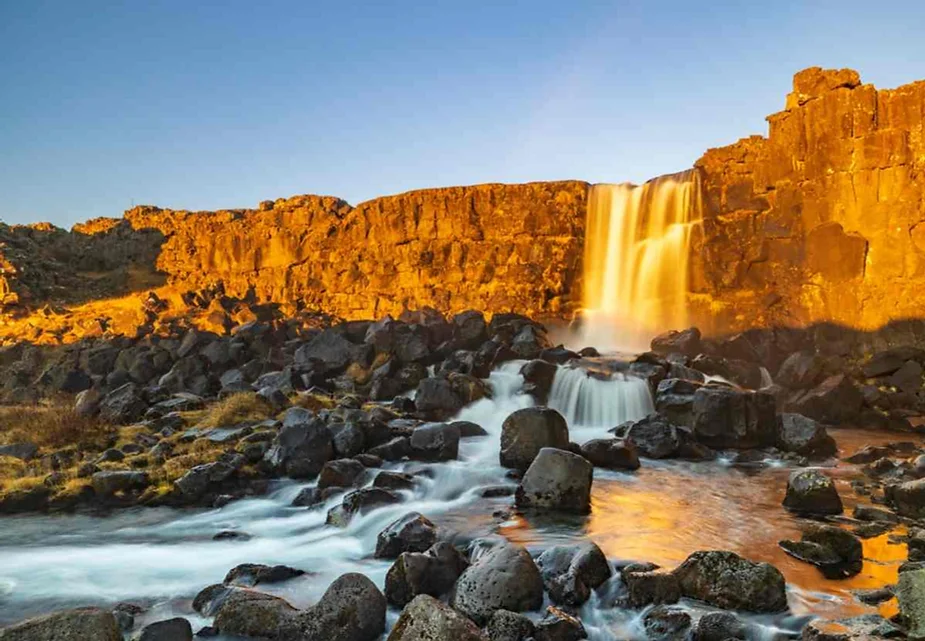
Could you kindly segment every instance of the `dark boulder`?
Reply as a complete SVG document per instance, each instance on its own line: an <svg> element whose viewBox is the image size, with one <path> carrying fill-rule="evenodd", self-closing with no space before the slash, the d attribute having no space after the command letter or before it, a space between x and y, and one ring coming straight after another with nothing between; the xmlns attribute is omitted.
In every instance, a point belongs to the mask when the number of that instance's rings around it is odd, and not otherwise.
<svg viewBox="0 0 925 641"><path fill-rule="evenodd" d="M137 639L139 641L192 641L193 637L192 627L187 619L179 617L169 619L155 622L144 627Z"/></svg>
<svg viewBox="0 0 925 641"><path fill-rule="evenodd" d="M456 315L452 318L453 332L453 342L457 349L467 349L474 350L479 348L488 338L488 326L482 313L474 310L469 310Z"/></svg>
<svg viewBox="0 0 925 641"><path fill-rule="evenodd" d="M797 395L788 401L786 407L787 411L798 413L829 425L836 425L856 422L863 403L863 396L861 392L849 378L843 374L838 374L827 378L815 387Z"/></svg>
<svg viewBox="0 0 925 641"><path fill-rule="evenodd" d="M305 571L283 565L266 566L268 565L244 563L235 567L227 573L223 581L224 584L247 587L251 587L261 584L269 584L283 582L304 575Z"/></svg>
<svg viewBox="0 0 925 641"><path fill-rule="evenodd" d="M676 426L658 414L653 414L634 422L627 426L625 433L625 442L635 447L642 456L655 459L669 458L677 455L682 442L680 433Z"/></svg>
<svg viewBox="0 0 925 641"><path fill-rule="evenodd" d="M458 580L450 602L451 606L480 625L486 624L494 612L502 609L517 612L536 610L542 605L544 588L542 578L536 565L525 548L505 542L483 553L474 564L464 571Z"/></svg>
<svg viewBox="0 0 925 641"><path fill-rule="evenodd" d="M425 552L436 542L437 528L429 519L416 512L411 512L394 521L379 533L374 558L394 559L405 552Z"/></svg>
<svg viewBox="0 0 925 641"><path fill-rule="evenodd" d="M925 364L925 350L915 347L907 346L887 349L876 353L870 359L862 368L863 375L868 378L873 378L891 375L897 371L909 360Z"/></svg>
<svg viewBox="0 0 925 641"><path fill-rule="evenodd" d="M525 392L532 394L539 404L546 404L558 367L558 366L545 360L536 359L528 362L521 367L520 374L523 376L525 385Z"/></svg>
<svg viewBox="0 0 925 641"><path fill-rule="evenodd" d="M388 471L380 471L373 480L373 487L391 490L413 490L415 485L414 478L412 475L404 473Z"/></svg>
<svg viewBox="0 0 925 641"><path fill-rule="evenodd" d="M210 490L215 488L233 476L244 462L243 455L237 454L228 459L195 466L174 482L174 487L185 497L189 499L197 499Z"/></svg>
<svg viewBox="0 0 925 641"><path fill-rule="evenodd" d="M403 610L386 641L490 641L473 622L452 608L430 596L421 594L415 597Z"/></svg>
<svg viewBox="0 0 925 641"><path fill-rule="evenodd" d="M299 612L283 599L265 593L239 588L225 588L224 591L214 590L208 596L201 593L196 599L205 606L204 612L214 612L214 627L223 634L261 638L275 638L281 625Z"/></svg>
<svg viewBox="0 0 925 641"><path fill-rule="evenodd" d="M317 486L320 490L330 487L351 487L360 485L366 474L366 467L359 461L352 459L338 459L326 462L319 473Z"/></svg>
<svg viewBox="0 0 925 641"><path fill-rule="evenodd" d="M618 439L595 439L585 443L581 447L581 454L596 467L624 470L637 470L640 466L637 448L632 442Z"/></svg>
<svg viewBox="0 0 925 641"><path fill-rule="evenodd" d="M432 420L446 420L458 412L464 405L463 399L457 394L449 380L444 378L430 377L422 380L418 385L414 399L415 408L420 414Z"/></svg>
<svg viewBox="0 0 925 641"><path fill-rule="evenodd" d="M297 407L287 410L282 427L274 439L265 459L272 467L293 478L300 479L312 478L319 474L325 463L333 458L334 451L331 434L323 420L314 416L310 411Z"/></svg>
<svg viewBox="0 0 925 641"><path fill-rule="evenodd" d="M450 592L458 578L468 566L468 562L449 542L438 542L424 553L406 552L402 553L388 571L385 581L385 592L388 602L397 607L402 607L418 595L425 594L435 597L439 597Z"/></svg>
<svg viewBox="0 0 925 641"><path fill-rule="evenodd" d="M147 404L144 400L140 388L133 383L127 383L111 391L102 398L99 404L99 412L100 418L107 422L117 425L129 424L141 419L147 409Z"/></svg>
<svg viewBox="0 0 925 641"><path fill-rule="evenodd" d="M827 457L834 456L837 452L837 446L835 441L828 433L825 427L809 417L791 413L780 414L777 447L785 451L813 457Z"/></svg>
<svg viewBox="0 0 925 641"><path fill-rule="evenodd" d="M695 392L692 409L692 431L697 441L713 448L725 448L746 449L775 445L777 435L776 401L772 395L762 392L749 392L716 386L703 386Z"/></svg>
<svg viewBox="0 0 925 641"><path fill-rule="evenodd" d="M536 625L535 641L580 641L587 638L587 634L583 625L579 619L565 611L550 605L544 616Z"/></svg>
<svg viewBox="0 0 925 641"><path fill-rule="evenodd" d="M647 638L656 641L684 641L687 637L692 621L691 616L682 609L663 606L657 606L649 611L645 616L643 622Z"/></svg>
<svg viewBox="0 0 925 641"><path fill-rule="evenodd" d="M385 628L387 603L385 598L372 581L362 574L348 573L335 580L316 604L281 622L276 638L280 641L374 641L380 638Z"/></svg>
<svg viewBox="0 0 925 641"><path fill-rule="evenodd" d="M414 459L433 462L453 460L457 459L459 443L461 435L458 423L427 423L417 427L412 431L410 439L411 455Z"/></svg>
<svg viewBox="0 0 925 641"><path fill-rule="evenodd" d="M701 333L699 329L695 327L690 328L682 331L672 330L668 331L653 338L651 342L651 348L654 353L666 355L673 353L677 353L685 355L692 358L702 352Z"/></svg>
<svg viewBox="0 0 925 641"><path fill-rule="evenodd" d="M892 504L900 515L916 519L925 518L925 479L916 479L918 480L908 481L893 487L889 495Z"/></svg>
<svg viewBox="0 0 925 641"><path fill-rule="evenodd" d="M147 488L150 484L150 479L147 473L143 471L111 470L95 472L91 478L94 491L97 496L105 498L111 497L117 494L138 492Z"/></svg>
<svg viewBox="0 0 925 641"><path fill-rule="evenodd" d="M401 497L393 491L375 487L370 487L353 491L346 495L341 504L331 509L327 514L326 523L338 527L345 527L356 514L365 514L376 508L401 502Z"/></svg>
<svg viewBox="0 0 925 641"><path fill-rule="evenodd" d="M534 638L535 628L533 621L525 615L505 610L498 610L492 616L486 628L489 641L524 641Z"/></svg>
<svg viewBox="0 0 925 641"><path fill-rule="evenodd" d="M622 577L623 581L627 588L627 600L630 607L639 608L654 604L672 604L677 602L681 596L679 580L673 573L657 569L649 571L637 571L631 572L624 570Z"/></svg>
<svg viewBox="0 0 925 641"><path fill-rule="evenodd" d="M741 620L732 612L706 612L697 622L691 631L691 641L727 641L731 639L736 639L744 641L747 639L758 638L750 634L749 626Z"/></svg>
<svg viewBox="0 0 925 641"><path fill-rule="evenodd" d="M509 415L502 424L500 455L501 466L525 471L530 465L541 449L547 447L567 449L569 441L568 427L564 417L554 409L543 407L531 407L518 410Z"/></svg>
<svg viewBox="0 0 925 641"><path fill-rule="evenodd" d="M772 613L786 610L787 604L784 576L776 568L766 563L756 563L745 559L732 552L724 551L704 551L691 554L673 573L678 578L682 596L699 600L719 608L761 613L765 612Z"/></svg>
<svg viewBox="0 0 925 641"><path fill-rule="evenodd" d="M786 358L782 363L775 379L776 383L787 389L794 390L805 390L814 387L821 382L825 372L825 362L823 358L814 352L795 352Z"/></svg>
<svg viewBox="0 0 925 641"><path fill-rule="evenodd" d="M568 451L548 447L541 450L525 473L522 480L515 493L515 504L522 508L540 508L579 513L590 513L590 497L593 474L593 466L581 456Z"/></svg>
<svg viewBox="0 0 925 641"><path fill-rule="evenodd" d="M0 630L0 638L4 641L122 641L123 637L116 619L111 612L97 608L77 608L79 609L66 610L26 620Z"/></svg>
<svg viewBox="0 0 925 641"><path fill-rule="evenodd" d="M830 478L819 470L807 469L793 471L789 477L783 506L792 512L809 515L827 515L842 514L843 506L834 484Z"/></svg>
<svg viewBox="0 0 925 641"><path fill-rule="evenodd" d="M597 588L610 578L613 572L605 556L598 546L591 541L580 545L566 546L555 546L543 552L536 560L536 564L540 571L545 587L554 603L572 606L579 606L589 599L591 591Z"/></svg>
<svg viewBox="0 0 925 641"><path fill-rule="evenodd" d="M658 383L654 393L656 410L658 414L673 424L690 427L693 423L693 406L694 394L701 385L691 381L675 378L666 378Z"/></svg>
<svg viewBox="0 0 925 641"><path fill-rule="evenodd" d="M315 368L320 364L326 374L335 375L343 372L354 359L359 349L349 341L337 329L326 329L319 333L307 343L298 348L294 355L294 364L299 371L306 371Z"/></svg>
<svg viewBox="0 0 925 641"><path fill-rule="evenodd" d="M858 537L839 527L824 525L811 525L804 530L800 541L781 540L780 545L789 555L802 561L816 565L827 579L840 579L854 576L860 572L863 564L863 553L861 541Z"/></svg>

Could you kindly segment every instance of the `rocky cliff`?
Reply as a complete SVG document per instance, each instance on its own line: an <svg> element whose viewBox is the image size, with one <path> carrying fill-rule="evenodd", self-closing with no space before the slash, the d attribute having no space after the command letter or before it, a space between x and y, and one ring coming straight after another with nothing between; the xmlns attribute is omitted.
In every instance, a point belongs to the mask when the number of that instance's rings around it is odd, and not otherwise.
<svg viewBox="0 0 925 641"><path fill-rule="evenodd" d="M373 318L427 305L452 313L470 308L527 313L536 317L569 317L579 306L588 183L567 181L516 185L497 184L422 190L373 200L353 207L334 197L302 196L265 202L253 210L189 212L138 206L120 220L98 219L67 232L47 226L0 227L0 288L7 312L26 313L48 303L76 306L95 302L93 318L109 313L99 300L121 297L115 308L142 307L147 289L156 288L163 301L178 300L174 313L182 313L183 292L207 289L241 300L279 303L287 310L319 310L346 318ZM813 69L797 73L785 110L769 117L770 133L707 152L696 164L702 189L704 219L695 234L691 255L691 306L694 321L714 334L756 326L801 325L828 320L868 330L900 317L925 317L925 81L885 91L861 83L857 72ZM0 334L24 336L20 326L1 320ZM48 320L27 321L33 334ZM58 337L70 333L66 321L55 330ZM51 308L43 317L72 313ZM117 327L105 318L102 327Z"/></svg>

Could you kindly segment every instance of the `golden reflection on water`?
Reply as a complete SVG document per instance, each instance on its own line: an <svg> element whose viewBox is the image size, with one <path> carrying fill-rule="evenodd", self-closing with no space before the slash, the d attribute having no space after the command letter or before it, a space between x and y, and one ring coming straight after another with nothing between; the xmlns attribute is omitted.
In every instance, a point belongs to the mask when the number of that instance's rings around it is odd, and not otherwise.
<svg viewBox="0 0 925 641"><path fill-rule="evenodd" d="M898 581L898 566L907 558L906 545L890 543L888 534L863 541L865 560L861 573L845 580L828 580L813 566L790 557L777 545L781 539L800 539L800 525L807 523L785 511L781 505L790 469L777 468L749 470L710 463L648 462L635 475L606 473L595 475L591 516L571 524L578 533L572 541L584 534L596 542L609 558L649 561L673 568L695 550L728 549L752 560L770 562L782 571L791 587L790 604L794 613L812 613L832 618L878 611L876 607L864 605L851 594L853 590L878 588ZM528 515L506 523L502 534L525 545L564 541L562 522L554 523L547 517ZM848 480L855 472L850 465L828 471L835 479L848 516L859 501ZM879 612L888 617L896 612L895 600L880 605ZM849 453L858 448L843 448Z"/></svg>

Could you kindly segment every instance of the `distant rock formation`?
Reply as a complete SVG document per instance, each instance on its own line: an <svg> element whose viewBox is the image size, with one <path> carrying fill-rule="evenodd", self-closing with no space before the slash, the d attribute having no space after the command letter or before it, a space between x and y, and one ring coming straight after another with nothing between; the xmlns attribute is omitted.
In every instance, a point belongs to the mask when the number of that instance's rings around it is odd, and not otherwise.
<svg viewBox="0 0 925 641"><path fill-rule="evenodd" d="M515 311L539 318L570 318L581 304L582 260L589 184L577 180L510 185L494 184L421 190L372 200L353 207L335 197L300 196L261 203L257 209L194 213L136 206L121 219L97 219L66 232L48 225L0 226L0 297L5 317L20 320L0 322L0 339L40 334L45 320L28 317L44 307L43 318L56 317L55 336L80 336L78 326L92 316L94 331L131 332L130 308L141 310L151 289L167 302L171 314L182 314L185 292L207 289L238 300L277 304L290 311L320 311L348 319L371 318L429 306L451 313L473 308L490 312ZM769 117L770 133L707 152L695 165L701 177L704 219L692 242L690 303L696 323L713 335L768 325L802 325L827 320L869 330L897 318L925 316L925 81L881 91L862 83L855 71L812 68L797 73L784 111ZM107 316L109 307L120 310L124 323ZM115 307L100 303L118 297Z"/></svg>

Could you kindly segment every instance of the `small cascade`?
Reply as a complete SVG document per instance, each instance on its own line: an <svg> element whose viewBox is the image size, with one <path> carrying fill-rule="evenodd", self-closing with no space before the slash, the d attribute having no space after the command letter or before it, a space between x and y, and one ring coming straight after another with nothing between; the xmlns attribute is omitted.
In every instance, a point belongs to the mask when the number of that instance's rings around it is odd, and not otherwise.
<svg viewBox="0 0 925 641"><path fill-rule="evenodd" d="M639 186L628 184L601 184L593 186L589 196L585 235L584 263L583 313L579 338L582 345L592 345L603 350L636 352L646 350L651 337L665 330L687 327L688 323L686 300L691 229L701 220L700 187L697 171L692 171L661 177Z"/></svg>
<svg viewBox="0 0 925 641"><path fill-rule="evenodd" d="M582 435L591 438L602 436L602 431L616 426L630 420L639 420L655 410L646 381L616 372L606 379L584 369L572 367L560 367L556 373L549 396L549 406L563 414L568 421L570 432L583 431Z"/></svg>

